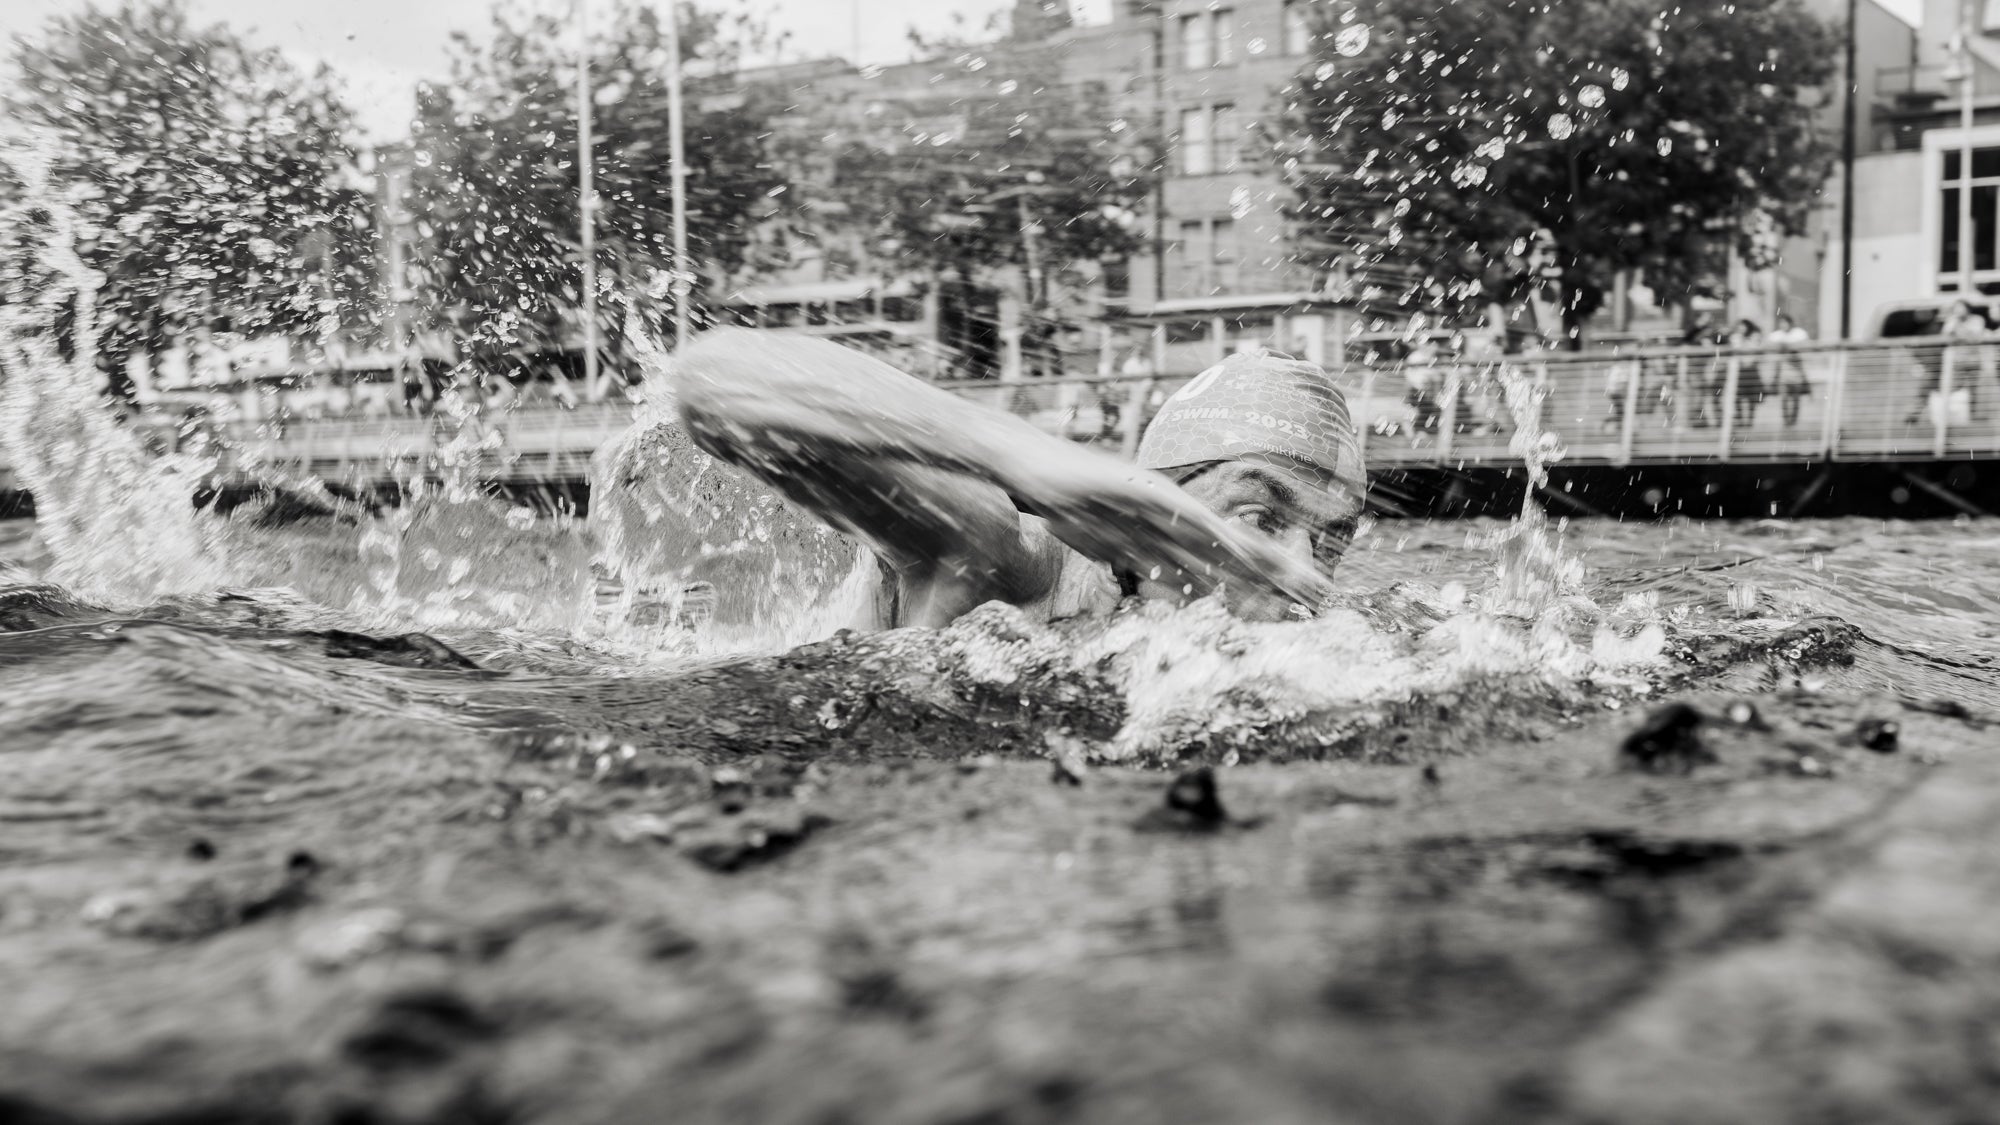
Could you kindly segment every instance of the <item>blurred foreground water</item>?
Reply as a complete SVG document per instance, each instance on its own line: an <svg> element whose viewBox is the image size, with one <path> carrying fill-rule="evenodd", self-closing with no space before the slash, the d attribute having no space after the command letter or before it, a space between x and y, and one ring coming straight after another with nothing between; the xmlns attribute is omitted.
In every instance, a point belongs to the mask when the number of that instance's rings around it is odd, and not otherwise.
<svg viewBox="0 0 2000 1125"><path fill-rule="evenodd" d="M115 551L65 573L94 598L40 580L63 567L26 523L4 524L8 584L0 594L0 966L0 1105L15 1119L58 1121L1397 1121L1982 1120L1995 1095L1989 1052L2000 930L2000 774L1988 745L2000 530L1983 524L1568 525L1552 591L1535 606L1506 602L1507 524L1374 524L1349 556L1352 605L1314 623L1243 627L1200 605L1047 627L989 608L942 632L705 643L685 604L642 604L609 580L580 608L519 585L520 574L589 571L567 530L484 516L476 540L421 508L369 564L362 520L262 524L253 510L206 528L205 550L271 585L135 589ZM1230 768L1168 780L1196 761Z"/></svg>

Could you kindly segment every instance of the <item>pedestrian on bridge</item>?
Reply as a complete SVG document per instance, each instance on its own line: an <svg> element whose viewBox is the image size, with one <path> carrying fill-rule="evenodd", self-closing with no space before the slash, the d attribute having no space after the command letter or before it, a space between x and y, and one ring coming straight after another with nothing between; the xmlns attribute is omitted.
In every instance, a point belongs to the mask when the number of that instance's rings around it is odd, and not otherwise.
<svg viewBox="0 0 2000 1125"><path fill-rule="evenodd" d="M1734 411L1735 426L1740 430L1754 425L1756 410L1765 397L1765 381L1763 377L1764 355L1762 351L1764 333L1759 325L1746 318L1739 320L1728 342L1733 352L1728 361L1736 376Z"/></svg>
<svg viewBox="0 0 2000 1125"><path fill-rule="evenodd" d="M1767 342L1777 350L1772 358L1776 389L1780 396L1783 424L1787 429L1795 426L1799 419L1803 399L1811 394L1811 388L1803 358L1798 349L1800 345L1810 342L1810 336L1788 313L1779 313Z"/></svg>

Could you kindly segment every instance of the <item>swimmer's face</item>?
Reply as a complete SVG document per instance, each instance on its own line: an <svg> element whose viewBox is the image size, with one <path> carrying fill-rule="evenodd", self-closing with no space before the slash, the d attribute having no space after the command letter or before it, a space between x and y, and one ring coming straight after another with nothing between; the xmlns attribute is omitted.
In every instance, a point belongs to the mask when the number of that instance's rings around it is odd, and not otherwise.
<svg viewBox="0 0 2000 1125"><path fill-rule="evenodd" d="M1325 490L1311 487L1278 468L1252 461L1225 461L1211 465L1181 483L1184 491L1239 528L1267 537L1289 556L1330 576L1353 538L1362 510L1360 497L1345 489ZM1285 621L1295 616L1292 603L1276 594L1227 588L1223 598L1234 615L1247 621ZM1176 600L1182 597L1179 584L1161 580L1141 580L1137 592L1148 599Z"/></svg>

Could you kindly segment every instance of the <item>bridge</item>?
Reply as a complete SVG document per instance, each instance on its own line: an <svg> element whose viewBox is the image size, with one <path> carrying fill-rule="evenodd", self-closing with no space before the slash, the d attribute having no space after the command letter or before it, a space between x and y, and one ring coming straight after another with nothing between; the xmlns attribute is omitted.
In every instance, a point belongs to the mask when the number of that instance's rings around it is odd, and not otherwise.
<svg viewBox="0 0 2000 1125"><path fill-rule="evenodd" d="M1352 364L1337 373L1360 429L1365 462L1376 480L1512 471L1523 464L1507 387L1540 390L1539 425L1559 446L1561 471L1661 467L1689 470L1804 470L1871 463L1896 466L1909 485L1964 511L1983 511L1960 469L1952 483L1917 468L2000 459L2000 341L1990 344L1917 340L1762 351L1697 348L1519 355L1421 366ZM535 409L478 418L467 433L446 418L404 417L220 425L212 433L244 458L346 484L385 482L437 470L441 448L456 451L473 477L505 485L578 484L586 477L589 457L631 423L631 406L587 405L572 409ZM1131 455L1146 422L1195 370L1158 375L943 384L946 389L1018 414L1050 433ZM190 434L153 424L156 442L185 444Z"/></svg>

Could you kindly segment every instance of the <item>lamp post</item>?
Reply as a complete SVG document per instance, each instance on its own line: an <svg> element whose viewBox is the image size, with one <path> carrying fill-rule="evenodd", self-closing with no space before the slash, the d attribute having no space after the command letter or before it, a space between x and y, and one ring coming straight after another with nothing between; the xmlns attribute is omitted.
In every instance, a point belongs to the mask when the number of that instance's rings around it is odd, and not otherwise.
<svg viewBox="0 0 2000 1125"><path fill-rule="evenodd" d="M1839 329L1841 340L1852 338L1851 324L1854 226L1854 179L1857 133L1857 100L1858 93L1857 56L1859 0L1847 0L1844 52L1844 89L1842 139L1841 268Z"/></svg>
<svg viewBox="0 0 2000 1125"><path fill-rule="evenodd" d="M582 258L581 267L584 368L584 396L594 401L599 395L598 345L594 221L595 204L591 85L589 71L589 0L576 0L575 8L578 37L576 92L578 123L579 238Z"/></svg>
<svg viewBox="0 0 2000 1125"><path fill-rule="evenodd" d="M679 0L672 0L667 4L668 88L668 120L671 204L674 347L676 351L686 345L689 332L688 296L690 289L686 219L686 173L684 152L683 92Z"/></svg>

